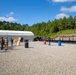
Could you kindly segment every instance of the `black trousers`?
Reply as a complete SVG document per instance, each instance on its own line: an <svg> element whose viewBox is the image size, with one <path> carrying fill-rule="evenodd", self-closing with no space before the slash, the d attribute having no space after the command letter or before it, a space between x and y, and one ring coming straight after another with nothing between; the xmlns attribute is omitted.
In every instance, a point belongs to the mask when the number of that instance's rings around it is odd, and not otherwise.
<svg viewBox="0 0 76 75"><path fill-rule="evenodd" d="M1 51L3 48L3 44L1 42Z"/></svg>

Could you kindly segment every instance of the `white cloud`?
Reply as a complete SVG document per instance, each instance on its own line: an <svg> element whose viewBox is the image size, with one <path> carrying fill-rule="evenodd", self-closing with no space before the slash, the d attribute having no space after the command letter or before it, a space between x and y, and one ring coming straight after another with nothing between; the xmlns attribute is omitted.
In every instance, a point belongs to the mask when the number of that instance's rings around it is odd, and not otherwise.
<svg viewBox="0 0 76 75"><path fill-rule="evenodd" d="M60 11L65 12L76 12L76 6L73 6L69 8L65 7L62 7Z"/></svg>
<svg viewBox="0 0 76 75"><path fill-rule="evenodd" d="M16 20L13 16L14 14L15 13L11 12L5 16L0 16L0 21L4 21L13 22L17 20L17 18Z"/></svg>
<svg viewBox="0 0 76 75"><path fill-rule="evenodd" d="M69 15L62 13L58 14L57 14L55 18L58 19L66 17L66 18L70 16Z"/></svg>
<svg viewBox="0 0 76 75"><path fill-rule="evenodd" d="M0 21L5 21L12 22L18 20L12 17L0 17Z"/></svg>
<svg viewBox="0 0 76 75"><path fill-rule="evenodd" d="M54 2L75 2L76 0L52 0L53 3ZM50 1L51 1L51 0L50 0Z"/></svg>
<svg viewBox="0 0 76 75"><path fill-rule="evenodd" d="M9 17L14 15L14 12L11 12L7 14L6 17Z"/></svg>

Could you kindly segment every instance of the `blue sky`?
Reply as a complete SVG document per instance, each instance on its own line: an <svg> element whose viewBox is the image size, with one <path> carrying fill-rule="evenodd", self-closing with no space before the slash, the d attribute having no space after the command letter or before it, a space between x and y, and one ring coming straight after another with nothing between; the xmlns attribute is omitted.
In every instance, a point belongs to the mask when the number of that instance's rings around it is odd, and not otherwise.
<svg viewBox="0 0 76 75"><path fill-rule="evenodd" d="M49 20L51 21L55 19L55 18L60 19L58 18L63 18L64 16L69 17L71 14L73 17L76 16L76 0L0 0L0 21L4 21L15 22L22 24L25 24L32 25L36 23L43 22L47 22Z"/></svg>

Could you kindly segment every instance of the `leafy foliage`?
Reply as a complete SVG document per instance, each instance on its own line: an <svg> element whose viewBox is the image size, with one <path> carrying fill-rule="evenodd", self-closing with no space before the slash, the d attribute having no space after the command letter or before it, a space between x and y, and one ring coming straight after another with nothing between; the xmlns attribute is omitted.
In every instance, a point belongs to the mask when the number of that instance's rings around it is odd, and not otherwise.
<svg viewBox="0 0 76 75"><path fill-rule="evenodd" d="M20 23L16 23L15 21L15 23L11 22L12 23L4 21L2 23L0 20L0 30L15 30L28 31L32 31L35 35L36 36L42 36L48 38L46 37L51 37L51 36L56 34L57 32L57 35L59 31L60 32L64 30L72 30L76 29L76 15L74 18L71 16L67 17L69 18L64 17L62 20L62 18L58 19L56 19L52 21L49 20L48 22L43 22L35 24L34 24L31 26L30 26L27 24L25 24L21 25ZM60 34L62 34L61 32Z"/></svg>

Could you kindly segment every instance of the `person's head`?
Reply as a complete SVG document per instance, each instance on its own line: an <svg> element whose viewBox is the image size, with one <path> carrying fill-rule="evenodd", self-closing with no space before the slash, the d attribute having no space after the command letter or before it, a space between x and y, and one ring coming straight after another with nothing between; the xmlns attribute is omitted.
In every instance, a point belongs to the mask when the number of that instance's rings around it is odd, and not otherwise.
<svg viewBox="0 0 76 75"><path fill-rule="evenodd" d="M3 37L0 38L3 39Z"/></svg>

